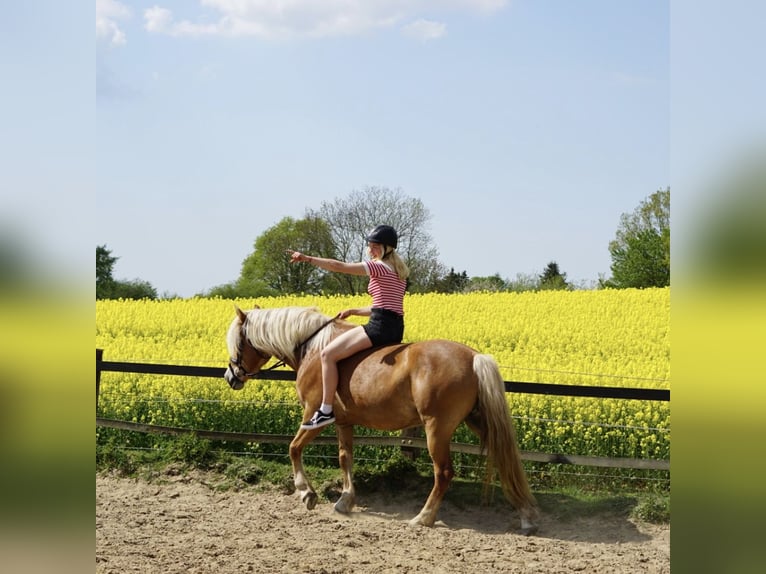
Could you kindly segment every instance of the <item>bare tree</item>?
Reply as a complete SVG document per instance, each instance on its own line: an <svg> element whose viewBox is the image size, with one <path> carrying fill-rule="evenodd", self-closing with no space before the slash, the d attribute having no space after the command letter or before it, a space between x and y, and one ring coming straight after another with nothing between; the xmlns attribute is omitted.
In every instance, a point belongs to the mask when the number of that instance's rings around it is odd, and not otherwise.
<svg viewBox="0 0 766 574"><path fill-rule="evenodd" d="M329 224L338 257L346 261L361 261L366 253L366 235L378 224L393 225L399 236L398 251L411 269L409 286L411 291L424 291L431 287L435 281L444 275L444 267L438 260L438 252L428 231L430 213L420 199L407 196L399 189L369 186L361 190L354 190L346 198L338 198L331 202L323 202L316 212L309 211L307 217L318 216ZM336 280L339 292L358 293L366 290L366 279L357 277L339 275Z"/></svg>

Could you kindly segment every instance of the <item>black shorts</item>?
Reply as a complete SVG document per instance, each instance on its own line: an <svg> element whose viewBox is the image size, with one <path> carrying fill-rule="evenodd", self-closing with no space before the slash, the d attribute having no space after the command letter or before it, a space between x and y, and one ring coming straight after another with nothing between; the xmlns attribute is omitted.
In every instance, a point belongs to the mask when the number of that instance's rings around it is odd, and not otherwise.
<svg viewBox="0 0 766 574"><path fill-rule="evenodd" d="M403 339L404 325L403 316L393 311L379 308L373 308L368 322L363 327L373 346L380 346L390 344L400 343Z"/></svg>

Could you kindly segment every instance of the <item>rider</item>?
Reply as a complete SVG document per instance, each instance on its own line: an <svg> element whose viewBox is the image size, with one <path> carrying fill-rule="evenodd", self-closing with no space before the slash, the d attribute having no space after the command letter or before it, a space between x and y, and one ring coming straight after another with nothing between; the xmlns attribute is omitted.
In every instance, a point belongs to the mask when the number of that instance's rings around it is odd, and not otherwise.
<svg viewBox="0 0 766 574"><path fill-rule="evenodd" d="M396 250L398 239L397 231L389 225L378 225L367 236L369 260L361 262L344 262L339 260L309 256L296 251L290 251L292 263L307 262L327 271L369 276L368 292L372 297L372 305L368 307L347 309L339 314L340 319L353 315L370 317L367 324L358 326L340 335L328 344L321 352L323 391L322 404L309 421L300 426L304 429L316 429L336 421L332 407L338 382L338 362L360 351L376 346L402 342L404 323L403 301L409 269Z"/></svg>

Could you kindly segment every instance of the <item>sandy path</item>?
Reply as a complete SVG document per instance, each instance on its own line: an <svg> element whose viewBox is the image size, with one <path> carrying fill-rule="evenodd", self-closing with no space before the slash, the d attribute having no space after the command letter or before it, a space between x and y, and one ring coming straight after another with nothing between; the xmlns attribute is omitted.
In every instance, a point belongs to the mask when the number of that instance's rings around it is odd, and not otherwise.
<svg viewBox="0 0 766 574"><path fill-rule="evenodd" d="M292 573L319 574L513 572L536 573L606 572L615 573L670 573L670 526L643 524L609 512L586 517L557 520L550 511L543 514L538 535L526 538L509 529L518 527L518 517L502 509L477 505L461 509L445 499L435 528L411 527L406 522L418 512L427 492L421 497L403 496L394 503L377 496L359 500L359 506L349 517L334 513L331 503L321 499L314 511L307 511L295 497L274 490L265 492L254 489L219 492L202 475L171 477L163 484L97 474L96 481L96 574L159 573Z"/></svg>

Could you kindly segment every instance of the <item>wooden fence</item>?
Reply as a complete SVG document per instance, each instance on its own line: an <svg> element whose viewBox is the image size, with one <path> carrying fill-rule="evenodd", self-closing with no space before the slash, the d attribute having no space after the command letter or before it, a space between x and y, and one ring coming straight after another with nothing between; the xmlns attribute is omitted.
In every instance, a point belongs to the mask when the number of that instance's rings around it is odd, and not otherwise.
<svg viewBox="0 0 766 574"><path fill-rule="evenodd" d="M669 402L671 391L659 389L623 388L600 386L587 386L505 381L505 392L598 398L610 398ZM225 367L186 366L135 362L121 362L103 361L103 349L96 349L96 406L98 407L102 372L120 372L171 375L223 379ZM282 435L222 432L153 425L96 417L97 426L151 433L170 434L183 434L191 432L202 438L227 441L289 443L293 439L293 435ZM666 470L670 469L670 461L629 458L615 458L528 452L522 450L522 458L530 461L603 467ZM400 437L381 437L362 436L354 438L355 443L382 446L398 446L416 448L427 448L425 439L409 435ZM258 373L254 379L294 381L296 377L295 371L272 371ZM479 455L479 445L452 443L452 451ZM337 438L318 436L312 441L317 444L336 444Z"/></svg>

